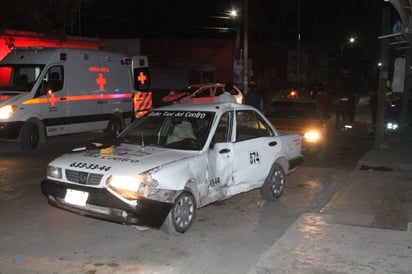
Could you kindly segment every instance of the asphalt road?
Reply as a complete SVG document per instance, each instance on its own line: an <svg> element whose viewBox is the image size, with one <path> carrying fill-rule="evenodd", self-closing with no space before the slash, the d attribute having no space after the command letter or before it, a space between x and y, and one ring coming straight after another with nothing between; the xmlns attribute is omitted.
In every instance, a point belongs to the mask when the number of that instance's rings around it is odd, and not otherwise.
<svg viewBox="0 0 412 274"><path fill-rule="evenodd" d="M57 209L48 205L46 199L40 192L40 181L44 178L46 165L51 159L90 138L96 137L96 133L53 138L48 146L35 153L27 154L19 152L17 146L1 144L0 153L1 164L0 169L0 274L27 273L246 273L301 214L308 212L319 212L343 186L348 175L356 162L370 146L372 137L362 127L346 132L336 132L331 120L329 126L331 136L327 155L324 159L309 158L303 166L287 177L287 185L283 196L277 202L265 202L256 190L236 196L222 202L215 203L200 209L193 227L182 236L169 236L158 230L131 227L85 217Z"/></svg>

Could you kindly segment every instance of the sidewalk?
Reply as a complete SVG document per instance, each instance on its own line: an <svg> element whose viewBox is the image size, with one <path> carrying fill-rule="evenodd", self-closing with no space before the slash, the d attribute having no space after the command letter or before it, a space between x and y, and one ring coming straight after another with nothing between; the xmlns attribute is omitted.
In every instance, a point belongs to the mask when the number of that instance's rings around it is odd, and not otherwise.
<svg viewBox="0 0 412 274"><path fill-rule="evenodd" d="M352 172L344 189L339 193L322 209L320 214L311 213L303 214L271 248L267 251L249 273L386 273L412 273L412 126L398 133L385 136L384 141L380 148L373 148L358 161L358 165Z"/></svg>

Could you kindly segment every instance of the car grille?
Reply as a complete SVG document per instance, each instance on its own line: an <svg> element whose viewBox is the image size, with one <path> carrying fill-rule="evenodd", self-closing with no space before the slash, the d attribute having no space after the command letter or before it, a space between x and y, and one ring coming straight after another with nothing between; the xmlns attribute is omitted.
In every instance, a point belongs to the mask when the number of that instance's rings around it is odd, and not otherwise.
<svg viewBox="0 0 412 274"><path fill-rule="evenodd" d="M71 182L88 185L99 185L100 182L103 176L102 174L97 174L72 170L66 170L66 178Z"/></svg>

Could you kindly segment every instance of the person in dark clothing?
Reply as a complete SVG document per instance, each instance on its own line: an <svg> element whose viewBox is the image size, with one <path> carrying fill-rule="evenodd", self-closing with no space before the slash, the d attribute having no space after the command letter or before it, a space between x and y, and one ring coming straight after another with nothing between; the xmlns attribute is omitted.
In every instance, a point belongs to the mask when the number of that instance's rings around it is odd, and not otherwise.
<svg viewBox="0 0 412 274"><path fill-rule="evenodd" d="M355 121L356 111L356 107L357 101L356 97L352 92L348 97L348 110L347 108L348 114L348 118L350 122L354 122Z"/></svg>
<svg viewBox="0 0 412 274"><path fill-rule="evenodd" d="M349 104L347 99L340 99L335 105L335 111L336 123L336 127L339 131L341 128L342 124L343 124L348 121L349 121L348 112L349 114Z"/></svg>
<svg viewBox="0 0 412 274"><path fill-rule="evenodd" d="M373 93L370 97L369 102L369 106L372 120L372 124L375 125L376 123L377 105L377 93Z"/></svg>
<svg viewBox="0 0 412 274"><path fill-rule="evenodd" d="M248 92L245 96L244 98L245 102L245 104L252 106L259 110L262 110L263 106L263 101L261 97L256 91L256 83L255 85L252 81L249 85Z"/></svg>

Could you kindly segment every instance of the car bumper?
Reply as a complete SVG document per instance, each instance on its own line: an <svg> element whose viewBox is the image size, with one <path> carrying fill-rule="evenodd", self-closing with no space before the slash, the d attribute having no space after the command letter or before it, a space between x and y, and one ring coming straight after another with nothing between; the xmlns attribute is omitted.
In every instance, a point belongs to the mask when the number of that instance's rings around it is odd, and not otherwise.
<svg viewBox="0 0 412 274"><path fill-rule="evenodd" d="M114 196L106 189L98 188L94 188L58 182L46 179L41 182L41 192L47 197L49 204L59 208L79 214L104 220L124 224L131 225L146 226L156 228L160 228L172 207L174 204L145 199L138 200L136 205L131 205L122 201ZM75 205L65 202L65 197L67 189L82 191L90 193L85 206L81 206Z"/></svg>

